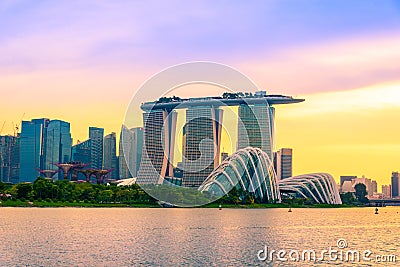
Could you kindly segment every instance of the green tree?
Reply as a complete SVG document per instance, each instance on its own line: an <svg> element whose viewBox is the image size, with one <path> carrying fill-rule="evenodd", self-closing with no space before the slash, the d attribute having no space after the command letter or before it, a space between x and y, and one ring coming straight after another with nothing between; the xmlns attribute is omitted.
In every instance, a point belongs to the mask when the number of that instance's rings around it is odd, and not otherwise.
<svg viewBox="0 0 400 267"><path fill-rule="evenodd" d="M355 195L358 201L365 204L366 203L370 202L369 201L366 197L367 193L366 186L364 184L360 183L359 183L354 186L355 191Z"/></svg>
<svg viewBox="0 0 400 267"><path fill-rule="evenodd" d="M254 204L254 198L252 194L251 194L247 191L246 190L243 198L242 201L243 204Z"/></svg>
<svg viewBox="0 0 400 267"><path fill-rule="evenodd" d="M113 196L113 191L111 190L103 190L101 193L101 195L102 201L107 203L110 202Z"/></svg>
<svg viewBox="0 0 400 267"><path fill-rule="evenodd" d="M16 186L17 191L17 198L20 199L25 199L29 197L31 195L32 191L32 184L30 183L21 183Z"/></svg>
<svg viewBox="0 0 400 267"><path fill-rule="evenodd" d="M5 188L5 186L3 182L1 180L0 183L0 192L2 192Z"/></svg>
<svg viewBox="0 0 400 267"><path fill-rule="evenodd" d="M17 184L15 184L5 190L5 193L11 194L13 198L17 198Z"/></svg>
<svg viewBox="0 0 400 267"><path fill-rule="evenodd" d="M95 195L97 195L100 188L96 185L92 185L92 184L85 182L87 183L81 183L76 185L73 192L73 199L76 200L93 200Z"/></svg>
<svg viewBox="0 0 400 267"><path fill-rule="evenodd" d="M40 198L41 199L49 198L53 198L54 194L54 191L53 184L52 180L45 179L45 178L40 177L34 181L33 186L33 194L36 199Z"/></svg>
<svg viewBox="0 0 400 267"><path fill-rule="evenodd" d="M298 206L303 206L305 203L305 199L303 198L296 198L295 200L294 198L294 203Z"/></svg>
<svg viewBox="0 0 400 267"><path fill-rule="evenodd" d="M350 205L356 203L357 201L358 200L354 197L353 193L349 192L345 193L344 193L340 195L343 205L344 204Z"/></svg>
<svg viewBox="0 0 400 267"><path fill-rule="evenodd" d="M1 198L6 199L6 195L5 197L6 191L6 187L4 183L0 181L0 192Z"/></svg>

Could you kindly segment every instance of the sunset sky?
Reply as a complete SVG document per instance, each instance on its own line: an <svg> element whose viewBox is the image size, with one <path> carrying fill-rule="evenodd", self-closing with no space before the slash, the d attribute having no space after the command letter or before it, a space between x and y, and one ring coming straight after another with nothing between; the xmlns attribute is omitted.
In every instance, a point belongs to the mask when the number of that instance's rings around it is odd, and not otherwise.
<svg viewBox="0 0 400 267"><path fill-rule="evenodd" d="M88 139L88 126L104 127L106 133L119 132L130 100L141 84L154 74L169 66L189 61L211 61L230 65L250 77L260 88L270 93L291 95L307 99L304 103L276 107L277 147L292 147L294 151L294 175L318 171L331 173L337 181L340 175L363 175L378 181L379 191L382 184L389 184L392 171L400 170L400 0L371 1L367 0L351 1L276 0L262 1L39 1L1 0L0 5L0 128L6 122L1 134L13 134L13 126L23 119L46 117L70 122L74 141Z"/></svg>

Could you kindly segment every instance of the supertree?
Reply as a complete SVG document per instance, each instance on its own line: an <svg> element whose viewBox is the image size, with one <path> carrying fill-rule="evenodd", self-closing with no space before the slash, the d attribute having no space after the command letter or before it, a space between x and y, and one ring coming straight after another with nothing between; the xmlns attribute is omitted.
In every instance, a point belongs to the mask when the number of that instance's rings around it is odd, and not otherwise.
<svg viewBox="0 0 400 267"><path fill-rule="evenodd" d="M94 169L77 169L77 171L83 174L86 178L86 182L90 182L90 177L95 174L98 170Z"/></svg>
<svg viewBox="0 0 400 267"><path fill-rule="evenodd" d="M94 174L96 178L97 182L97 184L103 184L106 179L107 174L111 172L114 169L109 169L107 170L104 169L100 170L96 170L96 172Z"/></svg>
<svg viewBox="0 0 400 267"><path fill-rule="evenodd" d="M71 170L71 181L76 181L78 180L78 176L79 170L81 170L85 167L89 165L90 164L79 162L73 162L75 164L74 166Z"/></svg>
<svg viewBox="0 0 400 267"><path fill-rule="evenodd" d="M39 169L38 172L44 176L44 177L49 179L53 179L53 177L57 172L58 174L59 170L43 170Z"/></svg>
<svg viewBox="0 0 400 267"><path fill-rule="evenodd" d="M68 175L71 170L76 166L79 166L79 164L75 163L53 163L53 165L54 165L61 169L63 173L64 180L68 180Z"/></svg>

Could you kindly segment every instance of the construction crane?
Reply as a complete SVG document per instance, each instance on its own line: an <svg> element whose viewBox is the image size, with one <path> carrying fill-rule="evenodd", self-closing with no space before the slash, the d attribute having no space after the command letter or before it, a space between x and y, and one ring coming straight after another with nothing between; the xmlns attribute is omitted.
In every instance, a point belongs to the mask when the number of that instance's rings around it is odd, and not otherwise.
<svg viewBox="0 0 400 267"><path fill-rule="evenodd" d="M25 115L25 111L22 116L21 117L21 118L18 123L19 124L15 124L14 135L15 138L18 132L23 119Z"/></svg>
<svg viewBox="0 0 400 267"><path fill-rule="evenodd" d="M0 180L1 180L5 181L5 177L6 179L7 177L6 182L10 182L11 172L12 167L11 164L11 156L13 152L12 151L13 147L16 145L18 132L23 118L25 114L24 112L18 124L14 124L14 122L12 122L12 126L14 131L14 135L13 136L9 135L9 137L5 137L0 139L1 143L0 144ZM0 130L0 137L6 123L6 121L5 120ZM3 168L7 168L6 170Z"/></svg>

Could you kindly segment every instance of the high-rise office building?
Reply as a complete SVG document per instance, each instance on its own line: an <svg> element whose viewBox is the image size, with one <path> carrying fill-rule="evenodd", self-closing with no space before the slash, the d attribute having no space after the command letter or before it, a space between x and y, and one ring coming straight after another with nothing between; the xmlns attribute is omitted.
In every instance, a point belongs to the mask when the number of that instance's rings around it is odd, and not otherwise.
<svg viewBox="0 0 400 267"><path fill-rule="evenodd" d="M370 192L371 196L375 193L377 193L377 188L378 186L376 181L374 180L371 181L371 187L372 191L371 194Z"/></svg>
<svg viewBox="0 0 400 267"><path fill-rule="evenodd" d="M39 177L39 170L43 165L44 140L44 136L49 120L44 118L40 119L34 119L30 121L22 121L22 124L20 138L20 176L19 182L32 182Z"/></svg>
<svg viewBox="0 0 400 267"><path fill-rule="evenodd" d="M139 170L142 157L143 143L143 128L139 127L137 128L131 128L132 136L132 137L131 158L129 162L131 162L132 166L131 168L133 177L137 177L138 172Z"/></svg>
<svg viewBox="0 0 400 267"><path fill-rule="evenodd" d="M114 171L115 173L116 178L114 179L121 179L119 175L120 174L119 167L119 156L116 156L116 167Z"/></svg>
<svg viewBox="0 0 400 267"><path fill-rule="evenodd" d="M111 169L113 170L109 173L108 177L114 179L118 179L117 166L116 145L116 135L114 132L104 137L103 156L103 169Z"/></svg>
<svg viewBox="0 0 400 267"><path fill-rule="evenodd" d="M176 128L177 114L175 111L168 112L170 111L160 109L162 110L150 110L143 113L144 131L143 135L144 137L144 144L142 152L142 158L138 175L137 182L140 184L159 183L157 184L163 183L165 177L168 176L173 177L173 163L175 135Z"/></svg>
<svg viewBox="0 0 400 267"><path fill-rule="evenodd" d="M391 185L382 185L382 194L383 194L385 198L391 198Z"/></svg>
<svg viewBox="0 0 400 267"><path fill-rule="evenodd" d="M89 138L91 141L91 156L90 167L96 169L102 169L103 161L103 143L104 129L102 128L93 127L89 127Z"/></svg>
<svg viewBox="0 0 400 267"><path fill-rule="evenodd" d="M120 177L122 178L137 177L142 157L143 143L143 128L140 127L129 129L124 126L122 127L119 148L119 167ZM122 135L125 135L123 139ZM121 143L124 141L126 143Z"/></svg>
<svg viewBox="0 0 400 267"><path fill-rule="evenodd" d="M238 114L238 150L249 146L252 147L256 147L261 149L268 154L271 160L273 160L274 138L274 108L268 105L266 101L264 103L254 104L250 105L244 104L239 105Z"/></svg>
<svg viewBox="0 0 400 267"><path fill-rule="evenodd" d="M400 186L399 176L399 172L392 172L391 183L392 190L391 195L392 198L398 197L399 195L400 190L399 186Z"/></svg>
<svg viewBox="0 0 400 267"><path fill-rule="evenodd" d="M48 170L56 170L59 168L53 164L61 163L65 163L71 161L71 155L72 139L70 131L70 123L64 121L58 120L51 120L48 124L44 136L44 166L41 168ZM63 179L63 175L61 171L58 175L58 179Z"/></svg>
<svg viewBox="0 0 400 267"><path fill-rule="evenodd" d="M186 123L183 130L184 141L183 144L183 152L184 158L183 162L184 166L183 173L182 185L188 187L199 187L207 177L219 164L220 148L223 110L210 106L194 106L188 108L186 111Z"/></svg>
<svg viewBox="0 0 400 267"><path fill-rule="evenodd" d="M130 171L128 166L127 161L129 161L131 151L132 137L130 130L125 126L123 125L121 130L119 142L119 175L120 179L132 178L133 176Z"/></svg>
<svg viewBox="0 0 400 267"><path fill-rule="evenodd" d="M275 169L277 174L277 179L279 180L287 178L292 177L292 149L290 148L283 148L281 149L275 153L274 160Z"/></svg>
<svg viewBox="0 0 400 267"><path fill-rule="evenodd" d="M91 141L89 138L88 140L81 142L78 141L77 145L72 146L71 153L71 161L76 162L81 162L81 163L90 165L91 159ZM86 178L83 173L78 172L77 174L78 180L85 180Z"/></svg>
<svg viewBox="0 0 400 267"><path fill-rule="evenodd" d="M91 160L91 141L89 138L88 140L81 142L77 143L76 145L72 146L71 153L71 160L76 162L80 162L86 164L90 164Z"/></svg>
<svg viewBox="0 0 400 267"><path fill-rule="evenodd" d="M0 136L0 181L7 183L12 183L14 184L19 182L19 172L20 164L19 157L20 157L19 153L20 139L16 136Z"/></svg>

